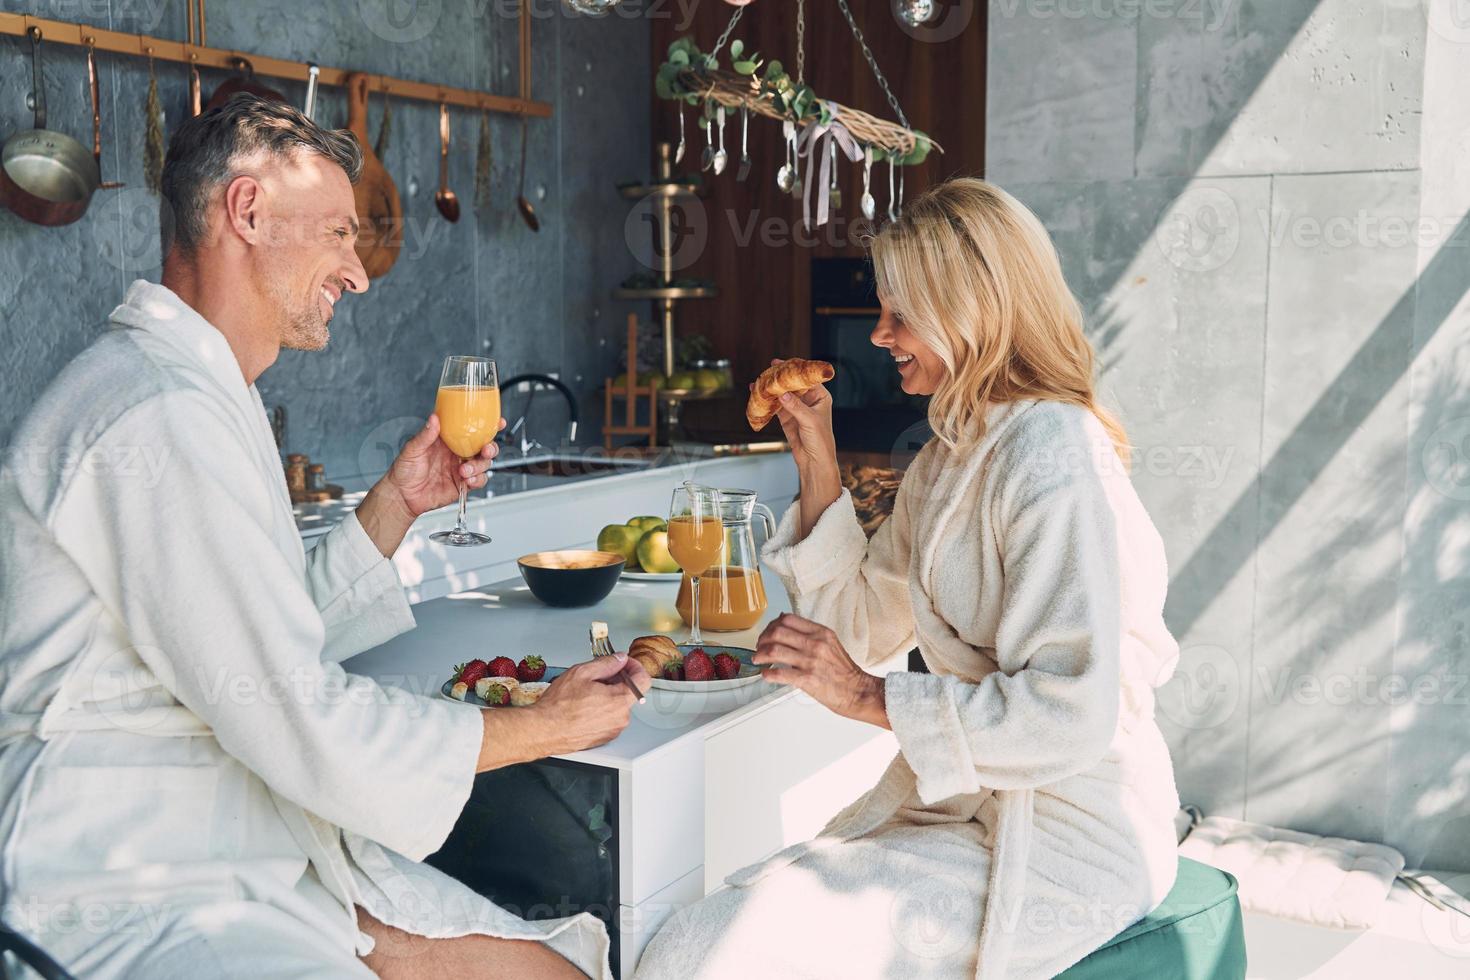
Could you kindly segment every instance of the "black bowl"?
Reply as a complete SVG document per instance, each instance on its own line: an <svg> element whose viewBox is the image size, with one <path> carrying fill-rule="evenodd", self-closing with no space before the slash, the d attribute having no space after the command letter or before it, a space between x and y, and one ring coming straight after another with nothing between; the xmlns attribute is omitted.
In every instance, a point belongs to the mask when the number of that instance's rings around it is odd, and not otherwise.
<svg viewBox="0 0 1470 980"><path fill-rule="evenodd" d="M533 594L545 604L557 607L581 607L595 605L610 593L621 576L625 563L622 555L612 552L585 550L565 550L529 554L518 559L520 573Z"/></svg>

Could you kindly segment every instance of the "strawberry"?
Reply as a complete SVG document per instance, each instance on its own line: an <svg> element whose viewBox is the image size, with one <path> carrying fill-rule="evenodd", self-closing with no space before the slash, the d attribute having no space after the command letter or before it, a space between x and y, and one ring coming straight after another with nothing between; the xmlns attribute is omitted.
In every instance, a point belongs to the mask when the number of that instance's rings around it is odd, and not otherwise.
<svg viewBox="0 0 1470 980"><path fill-rule="evenodd" d="M536 655L530 655L519 662L515 675L520 682L534 682L541 681L546 671L546 666L543 658Z"/></svg>
<svg viewBox="0 0 1470 980"><path fill-rule="evenodd" d="M517 678L517 664L507 656L499 656L490 661L487 672L488 676Z"/></svg>
<svg viewBox="0 0 1470 980"><path fill-rule="evenodd" d="M674 681L681 681L685 680L684 665L682 660L675 660L664 664L662 671L662 675L664 679Z"/></svg>
<svg viewBox="0 0 1470 980"><path fill-rule="evenodd" d="M456 680L463 683L472 688L477 680L485 676L488 672L488 666L484 660L474 659L456 667L455 672Z"/></svg>
<svg viewBox="0 0 1470 980"><path fill-rule="evenodd" d="M684 657L684 679L688 681L707 681L715 679L715 672L713 663L707 653L701 649L695 649Z"/></svg>
<svg viewBox="0 0 1470 980"><path fill-rule="evenodd" d="M510 693L508 688L499 684L491 684L487 690L484 699L489 705L496 706L501 706L509 704L510 700Z"/></svg>
<svg viewBox="0 0 1470 980"><path fill-rule="evenodd" d="M722 680L734 679L739 675L742 666L740 661L729 653L722 652L716 655L713 660L713 666L716 677Z"/></svg>

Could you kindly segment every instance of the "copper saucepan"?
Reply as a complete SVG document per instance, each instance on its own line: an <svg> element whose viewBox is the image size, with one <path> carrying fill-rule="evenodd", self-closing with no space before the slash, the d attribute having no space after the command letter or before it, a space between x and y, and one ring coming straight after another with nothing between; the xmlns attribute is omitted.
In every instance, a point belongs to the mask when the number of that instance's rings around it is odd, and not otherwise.
<svg viewBox="0 0 1470 980"><path fill-rule="evenodd" d="M0 202L26 220L45 226L61 226L78 220L86 210L94 191L101 187L117 187L121 184L102 184L100 177L100 115L93 48L88 47L89 83L93 105L93 152L89 154L80 142L69 136L46 128L46 107L41 50L42 31L33 25L28 32L32 42L34 101L34 128L12 134L0 152Z"/></svg>

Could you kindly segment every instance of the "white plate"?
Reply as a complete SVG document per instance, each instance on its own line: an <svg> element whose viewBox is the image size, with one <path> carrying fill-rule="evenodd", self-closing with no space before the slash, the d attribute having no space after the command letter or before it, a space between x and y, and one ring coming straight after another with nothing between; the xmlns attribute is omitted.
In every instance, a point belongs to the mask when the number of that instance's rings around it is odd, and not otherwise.
<svg viewBox="0 0 1470 980"><path fill-rule="evenodd" d="M652 687L657 690L695 694L705 694L735 689L761 682L763 675L761 668L751 663L754 651L747 648L732 647L715 644L679 644L678 649L685 655L695 649L702 649L713 659L718 653L728 653L740 660L742 667L740 675L734 678L708 681L673 681L658 677L652 678Z"/></svg>
<svg viewBox="0 0 1470 980"><path fill-rule="evenodd" d="M677 582L682 578L683 572L661 573L656 573L641 571L632 571L625 568L622 574L622 578L636 581L657 582L672 581Z"/></svg>
<svg viewBox="0 0 1470 980"><path fill-rule="evenodd" d="M512 705L490 705L476 695L472 685L467 692L464 700L453 697L450 691L454 683L453 676L442 684L439 692L443 698L459 704L464 704L482 708L501 707L515 707ZM548 683L556 677L565 672L566 668L548 666L542 680Z"/></svg>

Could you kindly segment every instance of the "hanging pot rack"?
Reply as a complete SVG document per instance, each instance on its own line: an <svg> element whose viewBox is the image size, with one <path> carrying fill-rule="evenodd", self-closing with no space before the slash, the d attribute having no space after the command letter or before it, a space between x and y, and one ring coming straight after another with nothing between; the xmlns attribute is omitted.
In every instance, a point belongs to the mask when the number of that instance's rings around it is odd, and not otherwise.
<svg viewBox="0 0 1470 980"><path fill-rule="evenodd" d="M810 125L818 118L812 114L798 116L787 107L778 107L771 93L764 91L759 74L743 74L714 66L714 59L724 47L746 8L741 6L735 8L730 20L711 51L705 57L707 64L691 63L676 74L680 91L673 97L681 101L694 94L699 101L793 123L799 127ZM912 129L871 52L845 0L836 0L852 34L897 118L896 123L831 100L817 100L818 105L824 103L860 143L882 149L887 154L901 159L912 154L922 141L932 149L943 153L943 148L931 138ZM804 85L804 3L799 0L796 13L797 85Z"/></svg>
<svg viewBox="0 0 1470 980"><path fill-rule="evenodd" d="M227 71L236 71L242 60L257 75L306 83L313 66L308 63L275 58L250 52L212 47L202 44L204 25L202 2L197 17L197 34L191 2L189 22L191 41L187 42L114 31L76 23L0 11L0 35L26 37L32 26L40 29L46 42L82 47L95 46L96 50ZM519 21L520 74L518 96L503 96L479 91L368 73L370 90L397 97L527 117L550 118L553 105L531 99L530 56L531 32L529 4L522 4ZM319 67L318 83L344 87L352 69Z"/></svg>

